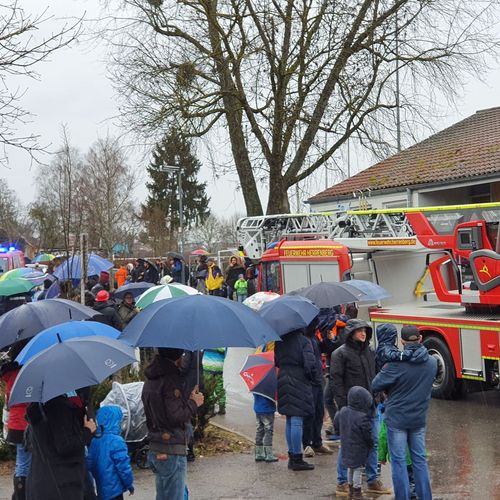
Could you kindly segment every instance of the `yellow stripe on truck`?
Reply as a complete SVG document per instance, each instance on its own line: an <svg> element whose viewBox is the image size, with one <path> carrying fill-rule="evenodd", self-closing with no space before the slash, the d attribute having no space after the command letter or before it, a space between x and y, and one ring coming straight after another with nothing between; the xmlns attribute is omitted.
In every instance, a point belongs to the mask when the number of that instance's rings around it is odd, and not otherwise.
<svg viewBox="0 0 500 500"><path fill-rule="evenodd" d="M500 331L500 326L481 325L465 324L451 323L424 321L419 320L399 319L395 319L386 317L384 318L370 318L373 323L389 323L404 324L420 326L434 326L448 328L476 329L481 330L496 331Z"/></svg>
<svg viewBox="0 0 500 500"><path fill-rule="evenodd" d="M430 212L476 209L485 209L500 208L500 202L489 202L491 203L470 204L443 206L419 207L411 207L387 209L363 210L359 210L347 211L347 214L352 215L388 214L401 213Z"/></svg>

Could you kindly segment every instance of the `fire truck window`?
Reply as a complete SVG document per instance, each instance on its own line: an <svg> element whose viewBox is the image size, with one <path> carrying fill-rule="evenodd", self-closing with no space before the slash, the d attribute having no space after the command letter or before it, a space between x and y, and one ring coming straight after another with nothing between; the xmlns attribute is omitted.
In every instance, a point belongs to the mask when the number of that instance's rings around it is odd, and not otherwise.
<svg viewBox="0 0 500 500"><path fill-rule="evenodd" d="M279 262L270 262L265 264L265 285L266 291L271 291L276 293L280 293L280 269Z"/></svg>
<svg viewBox="0 0 500 500"><path fill-rule="evenodd" d="M6 272L9 270L8 265L8 258L0 258L0 272Z"/></svg>
<svg viewBox="0 0 500 500"><path fill-rule="evenodd" d="M487 226L487 231L489 240L493 250L497 251L498 238L499 224L498 222L496 223L488 223Z"/></svg>
<svg viewBox="0 0 500 500"><path fill-rule="evenodd" d="M14 255L13 258L13 268L17 268L21 267L20 257L18 255Z"/></svg>

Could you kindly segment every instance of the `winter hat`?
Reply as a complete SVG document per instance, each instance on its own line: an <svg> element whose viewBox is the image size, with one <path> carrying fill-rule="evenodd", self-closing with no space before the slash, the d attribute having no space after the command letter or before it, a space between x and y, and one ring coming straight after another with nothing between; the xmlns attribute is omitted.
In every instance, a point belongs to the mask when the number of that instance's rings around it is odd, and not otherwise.
<svg viewBox="0 0 500 500"><path fill-rule="evenodd" d="M406 341L417 341L421 335L418 329L415 325L404 325L401 331L401 338Z"/></svg>
<svg viewBox="0 0 500 500"><path fill-rule="evenodd" d="M107 291L103 290L102 290L98 292L95 299L96 302L105 302L109 300L109 294Z"/></svg>
<svg viewBox="0 0 500 500"><path fill-rule="evenodd" d="M163 359L168 359L172 361L175 361L181 357L183 353L183 349L173 348L158 348L158 352L159 356Z"/></svg>

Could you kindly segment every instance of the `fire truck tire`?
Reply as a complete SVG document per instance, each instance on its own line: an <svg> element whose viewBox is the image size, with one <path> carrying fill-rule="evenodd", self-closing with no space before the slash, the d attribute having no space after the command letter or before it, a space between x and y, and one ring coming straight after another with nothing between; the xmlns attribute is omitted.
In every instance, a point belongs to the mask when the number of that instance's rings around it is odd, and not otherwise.
<svg viewBox="0 0 500 500"><path fill-rule="evenodd" d="M460 392L460 381L456 379L454 366L450 352L445 342L440 338L436 336L429 336L424 339L423 343L428 350L430 355L434 357L438 363L438 373L432 389L432 397L443 399L455 399Z"/></svg>

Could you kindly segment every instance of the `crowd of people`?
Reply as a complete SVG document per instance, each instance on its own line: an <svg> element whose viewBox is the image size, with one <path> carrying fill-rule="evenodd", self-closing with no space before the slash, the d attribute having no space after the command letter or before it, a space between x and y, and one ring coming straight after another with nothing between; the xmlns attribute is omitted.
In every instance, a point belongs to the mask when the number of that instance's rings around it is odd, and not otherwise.
<svg viewBox="0 0 500 500"><path fill-rule="evenodd" d="M306 471L314 469L314 465L304 460L304 455L311 457L317 454L332 454L331 450L322 443L322 428L326 412L333 426L325 430L329 442L341 441L337 459L337 483L335 496L364 500L366 494L379 496L393 492L380 481L381 466L390 460L395 500L430 500L432 496L425 449L426 417L434 379L437 373L437 364L421 343L422 338L416 326L403 326L401 333L402 351L397 346L397 328L391 324L378 325L376 351L371 347L372 329L368 323L356 317L356 309L351 307L345 310L352 317L326 309L305 329L286 334L275 346L275 363L278 368L277 412L286 416L286 437L289 455L288 468L294 471ZM257 418L255 461L273 461L272 446L274 407L268 403L263 407L262 396L255 396L254 408ZM362 490L362 474L366 474L367 488Z"/></svg>
<svg viewBox="0 0 500 500"><path fill-rule="evenodd" d="M278 369L277 401L254 394L254 409L256 416L255 461L270 463L279 461L273 452L273 436L276 411L286 417L286 438L288 446L288 470L307 471L315 468L303 458L335 453L328 444L338 444L336 496L357 499L393 493L380 479L381 466L390 461L396 500L432 499L425 449L426 416L433 382L437 369L435 359L429 356L416 326L404 326L401 331L402 350L397 347L397 330L393 324L378 325L377 348L373 349L371 325L358 318L355 304L323 310L306 328L283 335L282 341L262 348L274 351L275 364ZM134 479L126 444L120 434L122 410L116 406L101 407L95 414L87 388L62 395L44 404L18 405L11 407L6 424L6 441L16 447L13 500L81 499L120 500L125 492L134 493ZM226 414L226 404L223 380L225 348L194 352L161 347L143 371L145 380L142 395L149 440L148 463L156 476L156 500L180 500L185 498L187 462L194 459L193 421L204 402L204 377L212 377L219 413ZM235 255L223 272L213 259L201 257L195 268L187 272L182 262L172 258L162 266L143 259L121 266L114 276L118 287L130 282L188 282L205 293L241 301L253 292L244 264ZM110 273L103 272L86 282L85 303L99 313L95 318L121 330L139 313L132 294L125 294L121 302L115 302L110 289ZM18 342L9 349L7 360L0 366L0 374L5 385L6 402L20 368L14 360L26 342ZM367 487L362 489L362 475L366 473ZM325 419L330 424L323 430Z"/></svg>

